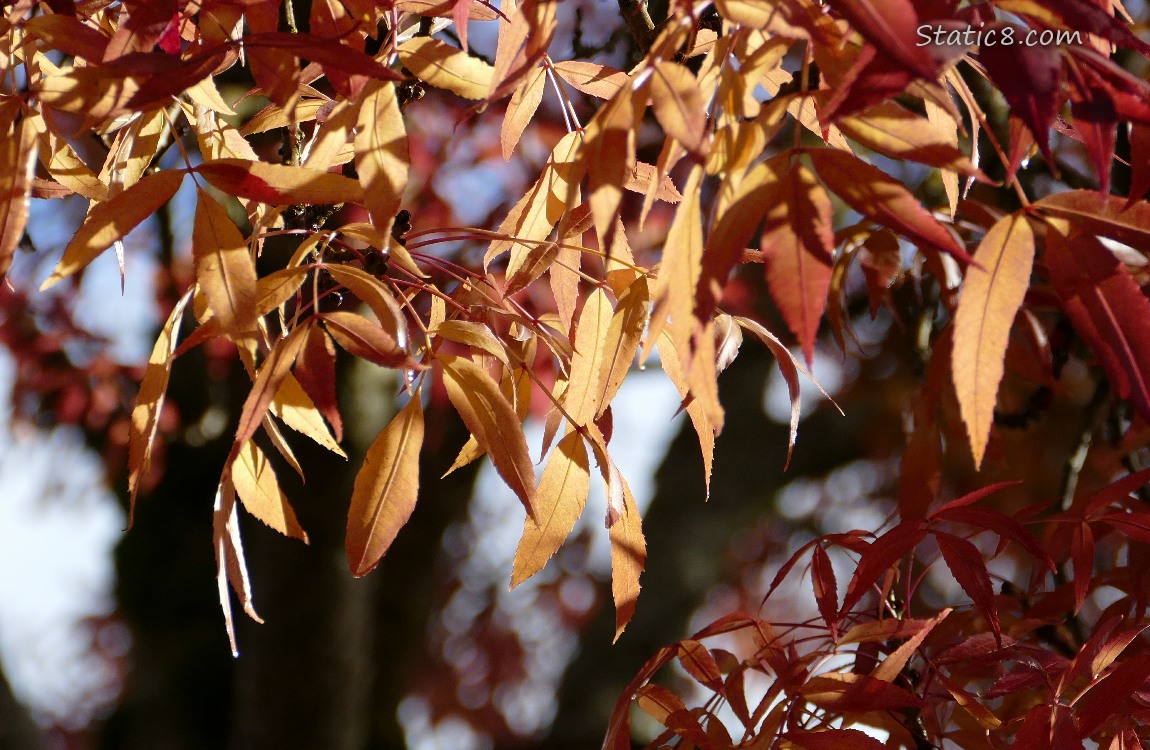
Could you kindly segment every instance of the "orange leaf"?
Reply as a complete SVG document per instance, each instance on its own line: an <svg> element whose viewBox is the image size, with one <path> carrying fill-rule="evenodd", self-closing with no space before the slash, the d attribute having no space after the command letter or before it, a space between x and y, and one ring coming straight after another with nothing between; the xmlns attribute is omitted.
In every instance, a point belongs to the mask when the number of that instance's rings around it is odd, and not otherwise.
<svg viewBox="0 0 1150 750"><path fill-rule="evenodd" d="M515 91L508 105L501 129L501 146L504 159L509 161L526 127L534 116L542 100L546 78L546 69L542 66L537 66L530 71Z"/></svg>
<svg viewBox="0 0 1150 750"><path fill-rule="evenodd" d="M356 476L348 518L346 545L349 568L356 577L364 575L376 566L412 513L418 496L419 474L419 455L423 440L424 420L419 397L417 393L379 434L368 450L363 466Z"/></svg>
<svg viewBox="0 0 1150 750"><path fill-rule="evenodd" d="M497 471L521 500L531 518L538 523L534 472L525 439L518 416L498 386L486 372L471 360L456 356L441 354L437 357L443 368L444 383L450 399L466 425L481 447L491 457Z"/></svg>
<svg viewBox="0 0 1150 750"><path fill-rule="evenodd" d="M408 179L409 153L407 134L397 101L394 82L371 82L364 89L355 139L356 167L366 206L375 225L384 236L390 235L392 222L399 208Z"/></svg>
<svg viewBox="0 0 1150 750"><path fill-rule="evenodd" d="M595 419L601 410L603 391L601 377L606 374L603 370L605 353L604 348L612 318L613 311L610 303L602 289L597 289L587 299L578 319L571 362L569 384L563 398L564 409L577 427Z"/></svg>
<svg viewBox="0 0 1150 750"><path fill-rule="evenodd" d="M953 121L946 117L933 119L921 117L891 100L871 107L859 114L839 119L836 123L845 135L870 149L895 159L913 161L979 178L986 182L988 178L957 148L957 133Z"/></svg>
<svg viewBox="0 0 1150 750"><path fill-rule="evenodd" d="M213 543L217 568L217 585L219 598L233 657L239 657L228 587L229 582L239 598L242 608L255 622L262 622L252 604L251 588L240 535L235 490L230 479L225 476L218 486L213 509Z"/></svg>
<svg viewBox="0 0 1150 750"><path fill-rule="evenodd" d="M630 85L630 76L624 72L604 65L578 60L556 62L553 69L565 81L581 92L603 99L611 99L624 87Z"/></svg>
<svg viewBox="0 0 1150 750"><path fill-rule="evenodd" d="M581 435L573 430L559 441L543 472L538 489L536 507L539 523L534 523L530 518L525 519L524 528L515 556L511 588L515 587L541 570L568 537L583 512L588 495L590 478L588 454Z"/></svg>
<svg viewBox="0 0 1150 750"><path fill-rule="evenodd" d="M790 328L801 344L808 366L812 364L814 345L825 307L831 279L833 254L835 242L832 224L833 208L827 193L803 165L796 163L784 170L773 184L775 194L768 197L765 204L769 207L762 234L761 246L765 263L765 274L772 297Z"/></svg>
<svg viewBox="0 0 1150 750"><path fill-rule="evenodd" d="M307 535L300 526L286 497L280 488L273 469L267 458L254 441L248 440L241 449L231 468L231 476L236 492L245 508L255 517L269 527L282 534L307 542Z"/></svg>
<svg viewBox="0 0 1150 750"><path fill-rule="evenodd" d="M358 182L341 175L303 167L232 158L212 160L194 168L194 172L202 176L216 188L232 196L249 199L272 205L317 204L335 204L360 201L364 194Z"/></svg>
<svg viewBox="0 0 1150 750"><path fill-rule="evenodd" d="M255 305L257 282L255 267L243 236L229 217L226 210L202 189L197 189L198 200L193 233L192 248L197 280L206 297L208 305L224 334L234 338L254 332L256 327L256 310Z"/></svg>
<svg viewBox="0 0 1150 750"><path fill-rule="evenodd" d="M36 132L31 122L26 118L21 118L0 141L0 278L6 274L16 249L22 238L27 223L32 183L35 170L37 150L36 145Z"/></svg>
<svg viewBox="0 0 1150 750"><path fill-rule="evenodd" d="M625 481L621 479L624 501L622 516L610 528L609 534L611 545L612 575L612 594L616 612L616 629L614 641L618 640L634 613L640 589L639 579L645 566L646 558L646 545L640 515L633 496Z"/></svg>
<svg viewBox="0 0 1150 750"><path fill-rule="evenodd" d="M973 265L968 267L956 313L952 357L952 372L963 421L967 428L975 467L980 467L986 448L999 386L1004 372L1004 362L1010 331L1029 285L1035 250L1034 236L1027 218L1021 214L1013 214L998 221L984 237L974 255L981 268Z"/></svg>
<svg viewBox="0 0 1150 750"><path fill-rule="evenodd" d="M696 78L685 66L669 61L661 61L655 64L651 80L651 104L656 118L666 133L678 141L693 154L701 154L707 120L707 114Z"/></svg>
<svg viewBox="0 0 1150 750"><path fill-rule="evenodd" d="M597 398L599 405L595 418L602 415L618 392L635 359L646 325L649 299L648 285L645 277L639 277L628 288L620 299L611 319L602 348L599 372L596 379L603 391Z"/></svg>
<svg viewBox="0 0 1150 750"><path fill-rule="evenodd" d="M416 78L436 88L444 89L468 99L479 100L486 98L495 69L489 64L441 41L428 36L417 36L400 45L398 51L400 59Z"/></svg>
<svg viewBox="0 0 1150 750"><path fill-rule="evenodd" d="M319 445L346 459L346 454L332 435L319 410L297 379L289 374L278 389L269 408L271 413L294 430L310 438ZM323 331L314 325L309 333L308 340L297 361L298 370L308 347Z"/></svg>
<svg viewBox="0 0 1150 750"><path fill-rule="evenodd" d="M292 330L285 339L278 341L272 348L256 375L252 389L243 405L234 443L228 461L234 461L241 447L252 437L267 413L275 395L288 375L308 337L309 329L314 323L314 319L309 319Z"/></svg>
<svg viewBox="0 0 1150 750"><path fill-rule="evenodd" d="M134 228L151 215L176 193L184 177L182 171L166 170L145 177L130 188L104 203L98 204L90 211L83 224L65 248L63 256L49 277L41 286L41 292L83 268L117 241L122 239Z"/></svg>
<svg viewBox="0 0 1150 750"><path fill-rule="evenodd" d="M130 505L128 525L132 524L136 499L141 480L149 472L151 455L165 398L177 336L179 322L192 295L190 288L177 302L158 335L145 370L131 415L129 435L129 487Z"/></svg>

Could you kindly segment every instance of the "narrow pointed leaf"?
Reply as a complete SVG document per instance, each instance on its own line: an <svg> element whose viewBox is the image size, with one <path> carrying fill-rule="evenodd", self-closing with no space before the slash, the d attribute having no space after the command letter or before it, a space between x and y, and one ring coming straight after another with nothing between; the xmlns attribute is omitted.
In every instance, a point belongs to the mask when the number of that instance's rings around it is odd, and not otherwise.
<svg viewBox="0 0 1150 750"><path fill-rule="evenodd" d="M386 236L399 209L408 178L410 159L406 128L398 105L394 82L388 81L368 84L363 93L355 139L356 166L359 182L363 189L364 202L375 225Z"/></svg>
<svg viewBox="0 0 1150 750"><path fill-rule="evenodd" d="M184 177L182 172L166 170L145 177L130 188L104 203L96 205L87 216L83 224L65 248L63 256L49 277L40 287L43 291L83 268L151 215L176 193Z"/></svg>
<svg viewBox="0 0 1150 750"><path fill-rule="evenodd" d="M970 541L947 533L935 531L934 535L947 566L963 589L986 618L996 638L1001 638L1001 626L994 598L993 590L983 555Z"/></svg>
<svg viewBox="0 0 1150 750"><path fill-rule="evenodd" d="M194 172L225 193L240 198L245 198L272 205L319 205L361 201L364 192L358 182L341 175L305 167L229 158L211 160L194 168Z"/></svg>
<svg viewBox="0 0 1150 750"><path fill-rule="evenodd" d="M464 51L428 36L419 36L404 42L398 50L401 61L418 79L436 88L444 89L465 98L476 100L485 99L494 73L494 67L478 58L470 56Z"/></svg>
<svg viewBox="0 0 1150 750"><path fill-rule="evenodd" d="M349 568L356 577L364 575L376 566L412 513L418 496L419 476L419 457L424 431L423 411L418 396L414 396L411 400L378 435L368 451L363 465L356 477L348 518L346 546Z"/></svg>
<svg viewBox="0 0 1150 750"><path fill-rule="evenodd" d="M541 570L568 537L583 512L588 495L590 478L588 455L582 436L573 430L560 440L547 462L538 487L536 505L538 525L529 518L525 520L523 533L515 554L511 588L515 587Z"/></svg>
<svg viewBox="0 0 1150 750"><path fill-rule="evenodd" d="M531 518L538 522L534 471L519 418L499 387L486 372L471 360L452 355L439 355L438 360L442 366L444 381L450 399L466 425L481 447L491 457L497 472L518 496Z"/></svg>
<svg viewBox="0 0 1150 750"><path fill-rule="evenodd" d="M280 533L307 542L307 535L300 526L286 497L280 488L273 468L265 455L253 441L248 440L240 450L231 468L231 477L237 494L246 510L267 526Z"/></svg>
<svg viewBox="0 0 1150 750"><path fill-rule="evenodd" d="M244 238L223 207L204 191L199 189L192 244L197 280L206 297L209 306L225 335L236 337L253 332L256 326L256 311L255 306L257 283L255 267Z"/></svg>

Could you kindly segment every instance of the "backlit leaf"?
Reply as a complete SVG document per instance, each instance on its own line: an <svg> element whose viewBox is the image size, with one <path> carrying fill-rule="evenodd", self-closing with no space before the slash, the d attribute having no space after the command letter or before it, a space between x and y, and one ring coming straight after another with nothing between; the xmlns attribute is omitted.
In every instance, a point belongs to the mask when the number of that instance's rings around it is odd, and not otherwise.
<svg viewBox="0 0 1150 750"><path fill-rule="evenodd" d="M997 639L1001 637L1001 627L997 610L994 601L994 594L990 579L982 553L968 540L943 532L935 531L934 535L947 566L959 584L987 619Z"/></svg>
<svg viewBox="0 0 1150 750"><path fill-rule="evenodd" d="M1026 215L1013 213L997 222L984 237L974 255L980 266L968 266L956 313L953 343L952 372L963 421L966 425L975 467L981 465L993 419L999 385L1004 373L1004 361L1011 329L1029 285L1035 250L1034 236Z"/></svg>
<svg viewBox="0 0 1150 750"><path fill-rule="evenodd" d="M563 398L564 409L576 425L583 425L595 419L601 412L601 399L604 394L602 377L606 376L605 359L608 353L604 349L613 315L613 309L603 289L597 289L587 299L578 319L571 361L570 381Z"/></svg>
<svg viewBox="0 0 1150 750"><path fill-rule="evenodd" d="M1086 190L1053 193L1035 203L1044 210L1061 218L1069 219L1088 232L1111 238L1136 248L1144 249L1150 246L1150 202L1138 201L1129 204L1119 196L1104 195L1096 191Z"/></svg>
<svg viewBox="0 0 1150 750"><path fill-rule="evenodd" d="M378 435L368 450L365 461L356 478L348 518L346 548L349 567L354 576L363 576L376 566L412 513L418 496L420 450L423 442L424 422L420 400L417 394Z"/></svg>
<svg viewBox="0 0 1150 750"><path fill-rule="evenodd" d="M320 316L327 331L340 346L355 356L383 367L413 367L417 365L408 354L382 326L355 313L338 311L329 313L325 313Z"/></svg>
<svg viewBox="0 0 1150 750"><path fill-rule="evenodd" d="M229 458L229 462L235 459L242 445L253 436L267 413L275 395L288 375L307 339L310 327L315 323L313 318L293 328L286 338L276 341L267 357L257 372L252 388L243 406L234 442Z"/></svg>
<svg viewBox="0 0 1150 750"><path fill-rule="evenodd" d="M511 585L512 589L540 571L568 537L582 513L588 496L590 476L588 455L581 434L571 430L556 446L545 467L538 487L536 506L538 525L530 518L525 519L523 533L516 550Z"/></svg>
<svg viewBox="0 0 1150 750"><path fill-rule="evenodd" d="M341 175L303 167L232 158L214 159L194 168L194 172L200 175L216 188L232 196L249 199L272 205L315 204L334 204L360 201L364 194L358 182Z"/></svg>
<svg viewBox="0 0 1150 750"><path fill-rule="evenodd" d="M856 115L841 118L836 123L846 136L873 150L892 158L913 161L983 179L987 179L957 147L957 134L952 120L944 115L933 120L917 115L891 100L874 106ZM951 127L943 129L947 121Z"/></svg>
<svg viewBox="0 0 1150 750"><path fill-rule="evenodd" d="M706 113L698 83L688 68L675 62L661 61L654 66L651 79L651 104L658 121L666 133L677 140L690 152L696 154L701 153L706 125Z"/></svg>
<svg viewBox="0 0 1150 750"><path fill-rule="evenodd" d="M630 85L630 78L625 72L600 64L578 60L556 62L554 66L555 72L565 81L580 91L602 99L611 99L625 86Z"/></svg>
<svg viewBox="0 0 1150 750"><path fill-rule="evenodd" d="M497 472L521 500L530 518L538 522L534 472L525 439L518 416L498 386L485 371L469 359L452 355L441 354L436 357L442 366L444 381L450 399L466 425L481 447L491 457Z"/></svg>
<svg viewBox="0 0 1150 750"><path fill-rule="evenodd" d="M224 477L218 486L213 509L213 544L217 569L217 582L218 594L233 657L238 657L238 653L230 597L228 590L229 582L239 598L241 606L250 617L257 622L262 622L252 604L251 587L240 535L235 490L229 477Z"/></svg>
<svg viewBox="0 0 1150 750"><path fill-rule="evenodd" d="M461 50L429 36L419 36L402 43L398 50L401 61L418 79L434 87L444 89L468 99L478 100L486 98L494 72L493 67L479 58L471 56Z"/></svg>
<svg viewBox="0 0 1150 750"><path fill-rule="evenodd" d="M179 324L186 306L191 299L193 290L189 289L176 303L159 333L150 355L131 415L129 436L128 479L130 505L128 522L129 528L133 521L135 504L141 481L149 471L152 452L166 395L172 360L176 347Z"/></svg>
<svg viewBox="0 0 1150 750"><path fill-rule="evenodd" d="M347 456L331 433L319 410L297 379L290 374L285 379L276 393L270 406L270 412L294 430L310 438L319 445L344 458ZM312 343L322 332L321 328L313 326L309 332L308 340L297 361L296 370L299 371L300 366Z"/></svg>
<svg viewBox="0 0 1150 750"><path fill-rule="evenodd" d="M13 255L23 236L28 217L31 190L37 153L36 142L36 132L31 122L26 118L21 118L8 133L0 133L0 278L5 275L11 263Z"/></svg>
<svg viewBox="0 0 1150 750"><path fill-rule="evenodd" d="M286 497L280 488L272 466L265 455L253 441L248 440L240 450L231 470L231 476L237 494L245 509L266 525L282 534L307 542L307 535L300 526Z"/></svg>
<svg viewBox="0 0 1150 750"><path fill-rule="evenodd" d="M90 211L83 224L65 248L63 256L51 274L41 286L41 290L47 289L83 268L117 241L121 240L133 229L150 216L176 193L184 177L182 171L166 170L145 177L134 185L106 202L98 204Z"/></svg>
<svg viewBox="0 0 1150 750"><path fill-rule="evenodd" d="M501 146L504 159L509 161L526 127L534 116L542 100L546 79L546 67L536 66L527 76L516 90L508 105L501 131Z"/></svg>
<svg viewBox="0 0 1150 750"><path fill-rule="evenodd" d="M639 579L645 566L647 552L639 510L628 486L623 479L622 484L624 502L622 515L610 528L612 572L612 595L616 611L616 627L614 640L617 641L634 614L640 589Z"/></svg>
<svg viewBox="0 0 1150 750"><path fill-rule="evenodd" d="M255 304L257 283L255 267L243 236L229 217L226 210L202 189L198 189L192 248L197 280L211 310L225 335L236 337L254 332L256 320Z"/></svg>
<svg viewBox="0 0 1150 750"><path fill-rule="evenodd" d="M646 326L649 297L647 279L641 276L634 281L620 299L611 319L603 346L603 354L600 361L600 371L595 379L602 389L602 393L597 399L599 406L596 418L602 415L617 393L633 363Z"/></svg>
<svg viewBox="0 0 1150 750"><path fill-rule="evenodd" d="M969 262L971 257L949 231L924 209L917 199L900 183L892 179L880 170L851 154L826 148L807 151L819 176L829 188L859 213L904 235L917 243L946 252L959 260Z"/></svg>
<svg viewBox="0 0 1150 750"><path fill-rule="evenodd" d="M372 82L364 89L355 139L356 166L359 182L363 189L364 202L376 227L385 235L389 234L393 219L399 209L408 178L409 156L407 133L397 101L394 82Z"/></svg>

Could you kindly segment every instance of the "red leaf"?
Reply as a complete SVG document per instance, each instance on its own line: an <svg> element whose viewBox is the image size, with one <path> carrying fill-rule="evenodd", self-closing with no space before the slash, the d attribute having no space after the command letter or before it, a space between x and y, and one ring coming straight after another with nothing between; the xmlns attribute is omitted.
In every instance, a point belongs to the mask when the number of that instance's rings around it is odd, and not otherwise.
<svg viewBox="0 0 1150 750"><path fill-rule="evenodd" d="M888 227L920 245L941 250L964 262L971 262L972 258L950 232L923 208L917 199L900 183L852 154L829 148L812 149L807 152L820 178L849 205L864 216Z"/></svg>
<svg viewBox="0 0 1150 750"><path fill-rule="evenodd" d="M1150 53L1150 46L1135 35L1126 24L1112 16L1109 10L1110 3L1105 3L1106 11L1101 3L1084 0L1047 0L1043 4L1059 15L1070 29L1101 37L1120 46L1133 48L1144 55Z"/></svg>
<svg viewBox="0 0 1150 750"><path fill-rule="evenodd" d="M1001 482L986 486L948 502L928 515L929 520L939 520L948 516L949 512L954 509L966 507L979 501L1003 488L1022 484L1019 480Z"/></svg>
<svg viewBox="0 0 1150 750"><path fill-rule="evenodd" d="M833 712L861 712L895 710L923 706L922 700L905 689L866 675L833 673L811 678L802 688L801 692L810 703Z"/></svg>
<svg viewBox="0 0 1150 750"><path fill-rule="evenodd" d="M1071 540L1071 556L1074 566L1074 613L1078 613L1088 593L1094 570L1095 544L1093 532L1089 524L1083 523L1074 527Z"/></svg>
<svg viewBox="0 0 1150 750"><path fill-rule="evenodd" d="M1097 520L1106 521L1114 528L1129 537L1140 542L1150 543L1150 513L1142 512L1134 513L1114 513L1098 516Z"/></svg>
<svg viewBox="0 0 1150 750"><path fill-rule="evenodd" d="M1142 470L1123 477L1097 493L1085 506L1085 515L1090 518L1096 512L1127 499L1131 494L1150 482L1150 466Z"/></svg>
<svg viewBox="0 0 1150 750"><path fill-rule="evenodd" d="M839 612L840 618L850 611L861 598L877 581L882 574L921 542L926 532L925 526L919 522L910 523L904 522L893 528L874 541L861 558L857 569L848 587L843 604Z"/></svg>
<svg viewBox="0 0 1150 750"><path fill-rule="evenodd" d="M717 693L724 692L722 677L718 664L707 648L697 641L688 639L680 642L678 649L678 657L681 665L699 683Z"/></svg>
<svg viewBox="0 0 1150 750"><path fill-rule="evenodd" d="M1115 390L1121 397L1130 399L1143 418L1150 419L1150 309L1150 302L1124 265L1092 235L1077 235L1068 240L1055 231L1047 232L1046 259L1053 284L1075 329L1099 359Z"/></svg>
<svg viewBox="0 0 1150 750"><path fill-rule="evenodd" d="M793 731L783 734L782 738L794 744L807 750L840 750L844 748L854 748L858 750L883 750L886 746L878 740L858 730L850 729L830 729L819 731Z"/></svg>
<svg viewBox="0 0 1150 750"><path fill-rule="evenodd" d="M1143 654L1123 662L1106 677L1094 686L1076 703L1078 722L1078 735L1083 738L1089 737L1102 723L1113 716L1123 715L1125 704L1150 676L1150 655Z"/></svg>
<svg viewBox="0 0 1150 750"><path fill-rule="evenodd" d="M1132 123L1129 139L1131 152L1130 159L1132 175L1129 197L1127 207L1144 196L1150 188L1150 125L1142 123Z"/></svg>
<svg viewBox="0 0 1150 750"><path fill-rule="evenodd" d="M1049 165L1053 168L1055 163L1049 144L1049 131L1060 106L1059 91L1061 84L1061 54L1056 46L1028 46L1024 44L996 44L980 46L979 57L993 83L1000 89L1014 113L1020 117L1031 131ZM986 34L994 31L1003 36L1009 31L1017 40L1025 37L1027 29L1011 24L987 24Z"/></svg>
<svg viewBox="0 0 1150 750"><path fill-rule="evenodd" d="M831 632L832 640L837 641L838 636L837 597L837 585L833 568L829 557L821 545L816 545L813 552L811 574L813 588L818 608Z"/></svg>
<svg viewBox="0 0 1150 750"><path fill-rule="evenodd" d="M1110 172L1114 157L1118 118L1114 102L1104 88L1093 88L1083 92L1084 97L1072 102L1071 110L1075 126L1082 136L1095 170L1100 192L1109 194L1111 181Z"/></svg>
<svg viewBox="0 0 1150 750"><path fill-rule="evenodd" d="M987 619L996 638L1001 639L1001 626L994 600L993 589L982 553L968 540L943 532L935 531L934 535L947 565L957 581Z"/></svg>
<svg viewBox="0 0 1150 750"><path fill-rule="evenodd" d="M994 510L983 508L955 508L945 513L945 519L935 516L936 520L946 520L970 525L995 532L1000 538L1014 541L1043 563L1049 570L1054 571L1055 566L1048 553L1037 540L1014 518Z"/></svg>
<svg viewBox="0 0 1150 750"><path fill-rule="evenodd" d="M911 0L829 0L828 4L850 23L853 28L885 55L920 77L933 80L937 75L938 67L927 48L916 44L919 40L916 30L919 26L918 15Z"/></svg>
<svg viewBox="0 0 1150 750"><path fill-rule="evenodd" d="M342 432L343 426L336 396L336 380L335 365L336 351L331 337L320 327L315 326L309 331L307 340L297 360L294 372L297 379L320 413L331 425L336 441L342 440Z"/></svg>

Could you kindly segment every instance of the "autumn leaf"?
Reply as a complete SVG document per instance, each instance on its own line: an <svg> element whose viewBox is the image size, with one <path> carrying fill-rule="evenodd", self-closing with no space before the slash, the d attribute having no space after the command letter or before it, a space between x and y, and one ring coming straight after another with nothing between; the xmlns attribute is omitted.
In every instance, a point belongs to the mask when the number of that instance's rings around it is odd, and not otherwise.
<svg viewBox="0 0 1150 750"><path fill-rule="evenodd" d="M603 345L599 372L594 378L603 391L596 399L599 405L595 418L602 415L619 390L636 357L647 320L647 306L649 302L647 278L641 277L634 281L620 299L612 315Z"/></svg>
<svg viewBox="0 0 1150 750"><path fill-rule="evenodd" d="M434 87L444 89L465 98L476 100L484 99L487 95L495 69L488 63L461 50L429 36L419 36L402 43L398 49L400 60L418 79Z"/></svg>
<svg viewBox="0 0 1150 750"><path fill-rule="evenodd" d="M130 188L107 201L94 206L79 229L65 248L63 256L51 274L41 285L42 292L85 267L115 242L121 240L133 229L150 216L176 193L183 179L183 172L166 170L145 177Z"/></svg>
<svg viewBox="0 0 1150 750"><path fill-rule="evenodd" d="M845 202L861 214L889 228L926 247L943 251L961 261L970 262L971 258L951 233L922 207L918 200L900 183L853 155L836 149L812 149L807 152L820 179Z"/></svg>
<svg viewBox="0 0 1150 750"><path fill-rule="evenodd" d="M685 66L669 61L660 61L653 67L651 77L651 106L658 121L666 133L677 140L692 154L701 154L707 121L700 90L694 75Z"/></svg>
<svg viewBox="0 0 1150 750"><path fill-rule="evenodd" d="M396 97L395 85L388 81L368 84L363 93L355 137L356 169L366 205L375 225L385 237L389 234L393 219L399 209L408 180L409 158L408 138Z"/></svg>
<svg viewBox="0 0 1150 750"><path fill-rule="evenodd" d="M358 182L341 175L303 167L231 158L223 158L205 162L192 170L219 190L236 197L249 199L273 205L318 204L334 204L360 201L364 194Z"/></svg>
<svg viewBox="0 0 1150 750"><path fill-rule="evenodd" d="M13 255L23 236L28 217L32 184L37 153L36 142L36 132L31 122L26 118L21 118L0 141L0 279L6 274L11 263Z"/></svg>
<svg viewBox="0 0 1150 750"><path fill-rule="evenodd" d="M417 393L378 435L368 450L365 461L356 478L348 518L346 548L349 567L354 576L363 576L376 566L412 513L417 499L419 483L419 457L424 431L423 412Z"/></svg>
<svg viewBox="0 0 1150 750"><path fill-rule="evenodd" d="M255 433L268 411L274 398L280 387L289 374L308 337L309 329L313 324L313 319L296 326L285 338L275 343L257 373L251 391L244 403L231 452L228 459L229 464L234 461L240 449Z"/></svg>
<svg viewBox="0 0 1150 750"><path fill-rule="evenodd" d="M1070 220L1086 231L1113 239L1136 248L1147 247L1150 242L1150 203L1141 200L1128 202L1117 196L1106 195L1090 190L1076 190L1051 194L1035 203L1041 209L1059 218Z"/></svg>
<svg viewBox="0 0 1150 750"><path fill-rule="evenodd" d="M241 606L254 621L263 623L252 605L252 592L240 535L235 490L229 477L223 477L217 489L213 510L213 544L217 569L217 589L232 655L237 658L239 654L237 646L230 597L228 590L229 583L239 598Z"/></svg>
<svg viewBox="0 0 1150 750"><path fill-rule="evenodd" d="M605 405L600 402L604 393L603 380L606 351L605 347L613 314L613 309L603 290L598 289L587 298L578 319L573 347L569 384L562 401L566 413L576 426L583 425L597 417Z"/></svg>
<svg viewBox="0 0 1150 750"><path fill-rule="evenodd" d="M638 508L627 484L623 480L622 487L624 499L623 511L620 518L610 527L612 574L612 595L616 611L616 626L614 641L618 640L634 614L640 589L639 579L646 565L647 551Z"/></svg>
<svg viewBox="0 0 1150 750"><path fill-rule="evenodd" d="M266 525L279 533L308 542L307 535L300 526L288 501L281 489L272 467L266 456L253 441L248 440L239 451L238 455L231 468L231 478L237 494L246 510Z"/></svg>
<svg viewBox="0 0 1150 750"><path fill-rule="evenodd" d="M576 431L570 431L556 446L545 467L538 487L536 508L538 524L529 518L525 519L523 533L515 554L511 588L515 587L540 571L568 537L582 513L588 496L590 476L588 454L581 435Z"/></svg>
<svg viewBox="0 0 1150 750"><path fill-rule="evenodd" d="M838 119L836 123L844 135L873 150L892 158L913 161L975 177L988 182L985 176L957 146L957 132L952 121L945 115L936 114L934 118L929 117L931 103L927 101L928 117L923 118L891 100L876 105L858 114Z"/></svg>
<svg viewBox="0 0 1150 750"><path fill-rule="evenodd" d="M173 357L176 347L179 323L193 292L189 289L176 303L158 335L147 364L130 418L128 470L129 508L128 526L132 526L136 500L142 480L149 472L152 452L166 395Z"/></svg>
<svg viewBox="0 0 1150 750"><path fill-rule="evenodd" d="M276 392L269 409L272 414L294 430L310 438L319 445L343 458L348 457L329 430L320 411L296 377L289 374ZM324 332L314 325L309 332L307 341L297 360L296 371L300 371L300 365L316 337Z"/></svg>
<svg viewBox="0 0 1150 750"><path fill-rule="evenodd" d="M1001 628L992 586L982 553L968 540L943 532L935 531L934 536L947 566L956 580L986 618L996 639L1001 639Z"/></svg>
<svg viewBox="0 0 1150 750"><path fill-rule="evenodd" d="M538 522L537 504L534 472L520 421L513 408L492 378L471 360L452 355L440 354L436 356L442 367L444 382L451 401L479 445L491 458L497 472L518 496L533 521Z"/></svg>
<svg viewBox="0 0 1150 750"><path fill-rule="evenodd" d="M257 283L255 267L244 238L229 217L226 210L202 189L198 189L192 248L197 280L207 299L208 304L224 334L234 338L253 333L256 327L256 299Z"/></svg>
<svg viewBox="0 0 1150 750"><path fill-rule="evenodd" d="M1053 285L1074 328L1098 358L1118 395L1131 400L1140 414L1150 419L1150 302L1122 263L1093 236L1080 234L1065 239L1057 230L1047 231L1045 257Z"/></svg>
<svg viewBox="0 0 1150 750"><path fill-rule="evenodd" d="M509 161L525 129L535 115L542 100L546 81L546 67L538 66L532 69L516 89L508 105L501 131L501 148L504 159Z"/></svg>
<svg viewBox="0 0 1150 750"><path fill-rule="evenodd" d="M1002 92L1014 113L1021 118L1033 135L1048 163L1053 166L1055 162L1049 143L1049 132L1060 104L1058 93L1061 85L1062 56L1057 47L1051 46L1001 44L980 46L979 58L991 79ZM1025 29L1011 24L997 24L987 29L1003 33L1008 28L1021 38L1027 33Z"/></svg>
<svg viewBox="0 0 1150 750"><path fill-rule="evenodd" d="M600 64L578 60L554 62L553 68L562 79L581 92L606 100L612 99L624 87L630 85L630 78L625 72Z"/></svg>
<svg viewBox="0 0 1150 750"><path fill-rule="evenodd" d="M324 328L341 347L355 356L383 367L408 367L415 368L419 366L385 329L377 323L355 313L336 311L320 315Z"/></svg>
<svg viewBox="0 0 1150 750"><path fill-rule="evenodd" d="M1026 215L1020 213L1007 216L996 223L984 237L973 257L980 266L968 266L955 317L952 361L952 371L963 422L967 428L975 468L981 466L994 416L998 390L1004 371L1004 360L1015 317L1029 286L1035 250L1034 236Z"/></svg>

